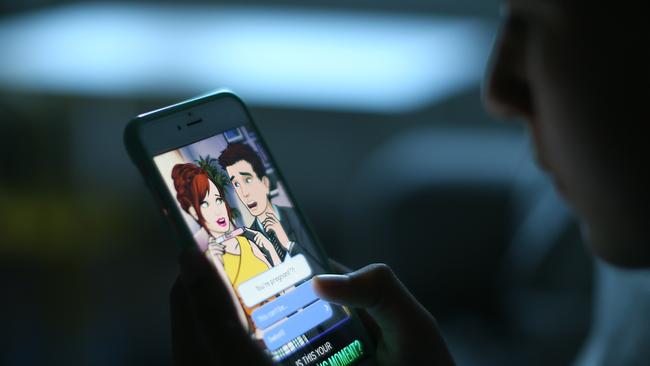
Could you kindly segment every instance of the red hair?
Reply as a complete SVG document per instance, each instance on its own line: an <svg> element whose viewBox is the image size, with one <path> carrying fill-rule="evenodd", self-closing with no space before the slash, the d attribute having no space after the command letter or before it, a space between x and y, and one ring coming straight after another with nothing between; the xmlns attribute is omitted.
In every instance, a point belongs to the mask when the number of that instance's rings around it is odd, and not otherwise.
<svg viewBox="0 0 650 366"><path fill-rule="evenodd" d="M176 198L183 210L189 213L190 207L193 207L198 217L198 222L210 235L210 232L205 223L206 222L201 210L201 204L208 193L209 189L209 176L204 170L192 163L186 163L184 164L177 164L173 167L171 176L176 190ZM230 207L225 198L223 188L216 184L215 185L226 207L226 209L229 221L232 221L232 215Z"/></svg>

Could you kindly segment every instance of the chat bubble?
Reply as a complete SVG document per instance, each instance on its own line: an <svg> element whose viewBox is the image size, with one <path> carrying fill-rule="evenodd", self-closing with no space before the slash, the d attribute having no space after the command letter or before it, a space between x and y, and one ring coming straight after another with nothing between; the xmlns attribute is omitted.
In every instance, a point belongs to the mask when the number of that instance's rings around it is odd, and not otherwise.
<svg viewBox="0 0 650 366"><path fill-rule="evenodd" d="M245 305L250 308L280 292L311 276L312 272L311 268L302 254L300 254L285 260L285 261L279 265L239 285L237 289Z"/></svg>

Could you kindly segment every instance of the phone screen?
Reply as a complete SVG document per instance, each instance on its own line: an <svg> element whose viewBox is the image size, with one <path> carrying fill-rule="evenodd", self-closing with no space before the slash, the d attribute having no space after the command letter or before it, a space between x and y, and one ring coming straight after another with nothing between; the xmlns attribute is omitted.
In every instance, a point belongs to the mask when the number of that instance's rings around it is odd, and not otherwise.
<svg viewBox="0 0 650 366"><path fill-rule="evenodd" d="M301 217L277 175L276 170L253 128L245 125L155 156L154 161L195 239L195 243L213 265L222 280L228 285L242 325L275 362L295 366L314 365L323 366L356 364L367 356L367 346L355 330L349 309L320 300L312 289L311 279L315 274L325 273L327 266Z"/></svg>

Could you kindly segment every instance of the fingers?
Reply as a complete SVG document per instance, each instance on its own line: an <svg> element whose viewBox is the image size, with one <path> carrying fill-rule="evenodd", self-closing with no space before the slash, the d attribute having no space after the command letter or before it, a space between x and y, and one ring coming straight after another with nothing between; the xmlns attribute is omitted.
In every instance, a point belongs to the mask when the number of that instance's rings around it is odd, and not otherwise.
<svg viewBox="0 0 650 366"><path fill-rule="evenodd" d="M211 363L209 354L203 346L202 339L199 338L188 296L180 278L177 278L172 288L170 295L170 303L173 359L175 365L208 365Z"/></svg>
<svg viewBox="0 0 650 366"><path fill-rule="evenodd" d="M280 222L276 215L273 213L267 212L266 214L266 218L262 221L262 225L266 231L270 231L269 230L274 228L276 225L280 224Z"/></svg>
<svg viewBox="0 0 650 366"><path fill-rule="evenodd" d="M179 258L180 267L181 271L180 278L193 310L197 317L199 330L210 330L209 324L218 322L222 324L213 324L212 329L222 329L226 326L230 327L229 331L236 331L237 327L237 316L236 312L233 308L229 293L211 265L200 254L198 250L192 248L183 251ZM215 318L215 314L219 315Z"/></svg>
<svg viewBox="0 0 650 366"><path fill-rule="evenodd" d="M262 221L262 224L265 225L273 225L278 223L280 222L276 219L271 217L268 217Z"/></svg>
<svg viewBox="0 0 650 366"><path fill-rule="evenodd" d="M275 231L275 226L279 223L266 218L263 222L262 220L262 226L263 226L265 231Z"/></svg>
<svg viewBox="0 0 650 366"><path fill-rule="evenodd" d="M365 309L375 321L387 347L394 347L401 350L414 349L416 345L431 347L438 353L441 359L450 358L446 346L439 333L435 319L419 303L410 293L397 278L389 267L383 264L372 264L354 272L344 275L322 275L314 277L314 287L317 293L324 299L331 302L352 307Z"/></svg>
<svg viewBox="0 0 650 366"><path fill-rule="evenodd" d="M225 245L216 243L208 245L209 252L210 251L213 255L217 255L219 256L224 254L226 249Z"/></svg>
<svg viewBox="0 0 650 366"><path fill-rule="evenodd" d="M272 247L272 245L270 241L262 234L258 232L253 238L254 243L260 248L265 247Z"/></svg>
<svg viewBox="0 0 650 366"><path fill-rule="evenodd" d="M386 309L390 310L391 306L396 303L396 298L405 296L407 292L394 275L388 266L381 264L371 264L355 272L352 272L345 275L321 275L315 277L315 285L319 294L331 301L355 307L364 308L370 311L379 311L380 315L384 313Z"/></svg>
<svg viewBox="0 0 650 366"><path fill-rule="evenodd" d="M257 243L259 237L262 236L263 238L263 234L261 232L245 227L245 231L250 234L253 238L253 240Z"/></svg>
<svg viewBox="0 0 650 366"><path fill-rule="evenodd" d="M264 245L263 238L264 238L262 234L258 233L253 237L253 240L258 247L260 247Z"/></svg>
<svg viewBox="0 0 650 366"><path fill-rule="evenodd" d="M259 247L263 247L263 243L261 237L262 239L262 235L260 232L253 230L247 229L248 232L252 234L252 239L253 243Z"/></svg>
<svg viewBox="0 0 650 366"><path fill-rule="evenodd" d="M230 293L214 269L196 248L188 248L182 252L179 258L181 273L180 279L186 291L193 314L196 332L202 344L207 351L211 359L226 364L247 364L256 365L269 363L268 359L259 347L255 345L242 326L237 313L234 300Z"/></svg>
<svg viewBox="0 0 650 366"><path fill-rule="evenodd" d="M376 342L379 337L381 333L379 327L374 319L364 310L358 308L357 313L361 321L372 337ZM338 261L333 259L329 259L329 263L331 268L335 273L339 274L343 274L352 272L352 269L343 264Z"/></svg>

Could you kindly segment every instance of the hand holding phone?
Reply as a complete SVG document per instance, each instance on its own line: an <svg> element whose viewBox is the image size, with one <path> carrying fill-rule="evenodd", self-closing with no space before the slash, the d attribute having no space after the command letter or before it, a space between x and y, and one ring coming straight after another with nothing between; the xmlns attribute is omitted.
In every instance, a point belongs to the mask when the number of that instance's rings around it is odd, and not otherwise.
<svg viewBox="0 0 650 366"><path fill-rule="evenodd" d="M386 264L371 264L359 270L342 275L323 275L314 277L314 287L321 297L331 302L360 309L360 314L364 323L377 343L377 352L379 365L434 365L447 366L455 364L434 317L426 310L399 280Z"/></svg>
<svg viewBox="0 0 650 366"><path fill-rule="evenodd" d="M170 296L170 304L173 356L175 365L235 365L268 366L273 364L271 360L244 330L238 320L238 313L231 299L231 293L205 257L196 248L185 248L179 257L180 274L172 288Z"/></svg>
<svg viewBox="0 0 650 366"><path fill-rule="evenodd" d="M354 272L333 261L332 266L337 273L348 273L344 276L334 275L317 276L315 287L319 294L330 301L360 309L361 320L378 344L378 365L405 365L428 364L444 366L455 364L437 326L435 319L425 310L385 265L371 265ZM234 315L231 309L216 313L217 307L210 304L222 304L227 302L227 293L217 287L204 288L202 284L208 284L215 281L213 272L196 254L188 253L180 257L181 275L173 287L171 296L172 332L175 360L177 365L223 365L237 364L254 365L271 365L247 336L229 336L240 331L238 325L229 323ZM232 327L232 331L214 332L209 324L195 324L202 311L210 313L211 321Z"/></svg>

